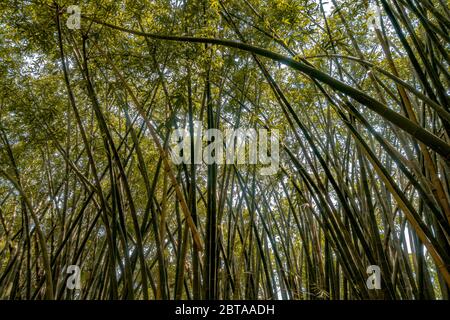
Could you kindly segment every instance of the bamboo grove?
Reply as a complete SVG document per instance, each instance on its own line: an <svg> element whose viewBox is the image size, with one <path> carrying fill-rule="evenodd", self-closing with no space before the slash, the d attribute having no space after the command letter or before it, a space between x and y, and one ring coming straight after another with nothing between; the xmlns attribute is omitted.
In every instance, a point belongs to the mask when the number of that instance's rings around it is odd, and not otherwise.
<svg viewBox="0 0 450 320"><path fill-rule="evenodd" d="M449 299L450 289L450 54L450 9L446 0L148 0L98 1L3 0L0 8L0 299L442 299ZM170 157L170 133L179 127L194 131L194 121L200 121L206 129L248 128L280 131L280 166L276 175L259 175L260 164L174 164ZM381 290L367 287L368 266L380 267ZM71 264L81 269L80 290L70 290L67 284ZM67 27L69 5L77 5L81 11L79 30Z"/></svg>

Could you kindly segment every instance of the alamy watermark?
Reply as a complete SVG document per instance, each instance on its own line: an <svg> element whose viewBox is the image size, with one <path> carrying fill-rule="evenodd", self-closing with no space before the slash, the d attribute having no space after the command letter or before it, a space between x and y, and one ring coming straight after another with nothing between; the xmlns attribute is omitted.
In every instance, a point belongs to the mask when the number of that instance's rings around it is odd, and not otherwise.
<svg viewBox="0 0 450 320"><path fill-rule="evenodd" d="M377 290L381 289L381 270L379 266L375 265L371 265L367 267L366 272L369 276L366 281L367 288L370 290Z"/></svg>
<svg viewBox="0 0 450 320"><path fill-rule="evenodd" d="M70 14L66 22L66 26L70 29L81 29L81 10L79 6L75 5L71 5L67 7L67 13Z"/></svg>
<svg viewBox="0 0 450 320"><path fill-rule="evenodd" d="M74 290L73 294L73 299L77 300L80 298L81 294L81 270L79 266L77 265L69 265L67 268L66 273L71 275L67 278L66 283L66 288L70 290Z"/></svg>
<svg viewBox="0 0 450 320"><path fill-rule="evenodd" d="M368 15L367 24L368 28L374 32L377 30L381 30L382 26L381 25L381 18L382 20L381 10L380 6L376 3L370 3L369 6L367 13Z"/></svg>
<svg viewBox="0 0 450 320"><path fill-rule="evenodd" d="M278 172L280 159L279 152L279 132L276 128L269 131L265 129L255 129L251 128L247 129L241 128L231 129L227 129L223 132L217 129L209 129L204 132L202 123L199 121L194 121L193 134L192 138L188 128L182 128L174 130L171 135L171 159L176 164L200 164L204 163L209 165L214 163L219 164L259 164L267 166L259 168L260 175L272 175ZM209 142L204 149L203 145L204 141Z"/></svg>

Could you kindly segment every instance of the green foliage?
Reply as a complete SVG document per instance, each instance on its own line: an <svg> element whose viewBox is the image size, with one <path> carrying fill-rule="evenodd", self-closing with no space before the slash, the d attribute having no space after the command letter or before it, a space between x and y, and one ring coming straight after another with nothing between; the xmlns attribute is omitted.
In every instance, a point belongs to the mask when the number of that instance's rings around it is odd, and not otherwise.
<svg viewBox="0 0 450 320"><path fill-rule="evenodd" d="M117 1L81 1L81 30L66 28L68 1L3 1L0 5L0 298L5 299L72 299L73 293L65 287L67 265L76 264L83 270L81 297L85 299L421 299L448 299L450 280L450 183L449 158L436 150L436 141L449 150L449 10L440 0L377 1L381 9L382 30L368 30L368 1L257 0ZM169 134L176 128L188 128L190 119L222 130L235 127L280 130L281 170L267 178L257 174L262 165L175 165L167 161ZM259 56L256 47L284 56L325 75L329 81L298 71L287 60ZM368 265L379 265L383 274L381 290L369 290L366 285ZM230 40L254 46L244 50L212 43L211 39ZM195 37L176 42L158 39L143 34ZM374 113L373 100L392 113ZM360 104L362 93L373 99ZM343 83L356 90L351 94L342 87Z"/></svg>

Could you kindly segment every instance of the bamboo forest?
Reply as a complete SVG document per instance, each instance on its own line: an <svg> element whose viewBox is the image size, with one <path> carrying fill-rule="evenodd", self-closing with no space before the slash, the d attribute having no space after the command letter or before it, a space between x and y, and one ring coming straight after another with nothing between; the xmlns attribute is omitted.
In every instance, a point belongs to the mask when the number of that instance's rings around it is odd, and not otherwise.
<svg viewBox="0 0 450 320"><path fill-rule="evenodd" d="M450 6L449 0L1 0L0 6L0 300L449 300L450 290Z"/></svg>

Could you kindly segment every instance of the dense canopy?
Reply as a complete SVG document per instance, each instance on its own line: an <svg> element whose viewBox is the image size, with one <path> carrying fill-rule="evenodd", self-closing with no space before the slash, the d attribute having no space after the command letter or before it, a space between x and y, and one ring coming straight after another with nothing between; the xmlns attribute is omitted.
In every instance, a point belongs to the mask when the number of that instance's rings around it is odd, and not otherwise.
<svg viewBox="0 0 450 320"><path fill-rule="evenodd" d="M450 9L447 0L124 0L120 1L3 0L0 4L0 299L449 299L450 290ZM280 157L275 173L262 174L265 163L237 162L174 162L173 132L182 129L189 134L188 143L194 142L195 124L222 131L241 128L250 135L263 132L279 139L270 141L270 147L279 142L279 155L269 148L264 157ZM252 144L262 149L263 141L249 137L244 156L250 157ZM216 140L208 136L202 141L203 147ZM230 150L230 141L223 142L224 150ZM72 272L81 277L74 282Z"/></svg>

